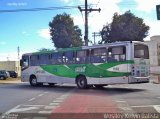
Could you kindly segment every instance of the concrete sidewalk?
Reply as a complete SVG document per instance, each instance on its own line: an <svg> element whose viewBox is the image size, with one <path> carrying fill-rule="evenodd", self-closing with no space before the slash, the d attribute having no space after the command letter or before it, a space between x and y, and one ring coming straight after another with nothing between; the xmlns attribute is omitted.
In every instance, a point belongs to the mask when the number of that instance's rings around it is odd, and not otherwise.
<svg viewBox="0 0 160 119"><path fill-rule="evenodd" d="M149 77L151 77L150 80L151 83L160 84L160 75L154 74L153 74Z"/></svg>

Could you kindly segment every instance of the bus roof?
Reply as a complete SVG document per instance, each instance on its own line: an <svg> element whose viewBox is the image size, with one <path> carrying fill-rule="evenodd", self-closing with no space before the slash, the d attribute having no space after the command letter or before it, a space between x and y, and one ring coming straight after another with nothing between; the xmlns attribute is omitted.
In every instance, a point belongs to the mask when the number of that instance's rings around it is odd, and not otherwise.
<svg viewBox="0 0 160 119"><path fill-rule="evenodd" d="M43 51L36 52L30 53L26 53L23 55L31 55L36 54L34 55L45 54L50 54L56 52L54 53L59 52L73 51L81 50L83 48L81 47L73 47L71 48L60 48L55 50Z"/></svg>
<svg viewBox="0 0 160 119"><path fill-rule="evenodd" d="M26 53L23 55L31 55L36 54L34 55L45 54L50 54L56 52L62 52L71 51L75 51L85 49L99 48L104 47L119 46L126 45L132 43L140 44L138 43L146 45L143 43L145 42L140 42L136 41L138 42L130 41L124 41L122 42L118 42L103 44L99 45L85 46L79 47L65 48L60 48L55 50L45 51L36 52L30 53Z"/></svg>

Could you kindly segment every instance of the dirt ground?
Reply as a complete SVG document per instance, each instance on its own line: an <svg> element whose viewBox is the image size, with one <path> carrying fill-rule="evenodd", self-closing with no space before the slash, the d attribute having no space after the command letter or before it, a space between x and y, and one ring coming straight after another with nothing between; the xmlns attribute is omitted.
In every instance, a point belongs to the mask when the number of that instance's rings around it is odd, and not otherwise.
<svg viewBox="0 0 160 119"><path fill-rule="evenodd" d="M5 80L0 80L0 84L11 83L21 83L21 81L20 77L16 78L8 78Z"/></svg>

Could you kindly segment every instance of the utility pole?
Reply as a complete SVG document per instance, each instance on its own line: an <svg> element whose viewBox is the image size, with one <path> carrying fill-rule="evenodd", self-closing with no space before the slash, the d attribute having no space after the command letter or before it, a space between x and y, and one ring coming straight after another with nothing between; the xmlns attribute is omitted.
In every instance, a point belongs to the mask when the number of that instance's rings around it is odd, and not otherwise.
<svg viewBox="0 0 160 119"><path fill-rule="evenodd" d="M93 32L92 35L94 38L94 44L96 44L95 39L95 37L100 36L100 32Z"/></svg>
<svg viewBox="0 0 160 119"><path fill-rule="evenodd" d="M85 45L88 46L88 13L89 13L93 11L99 11L100 13L101 9L100 8L98 9L91 9L93 8L88 9L88 5L87 0L85 0L85 9L82 9L79 5L78 8L80 11L80 12L85 11L85 34L84 38L85 42Z"/></svg>
<svg viewBox="0 0 160 119"><path fill-rule="evenodd" d="M20 49L18 45L17 49L18 57L18 61L20 58L19 57Z"/></svg>

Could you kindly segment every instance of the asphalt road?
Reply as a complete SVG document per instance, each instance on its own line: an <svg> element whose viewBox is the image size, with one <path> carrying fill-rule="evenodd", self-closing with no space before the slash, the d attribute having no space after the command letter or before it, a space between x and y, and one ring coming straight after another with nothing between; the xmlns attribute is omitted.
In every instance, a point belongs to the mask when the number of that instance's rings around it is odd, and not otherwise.
<svg viewBox="0 0 160 119"><path fill-rule="evenodd" d="M45 116L54 113L111 113L123 113L130 114L134 113L142 114L140 113L149 114L156 114L154 115L150 115L153 119L153 116L158 117L160 113L160 84L146 83L148 84L135 84L115 85L107 86L102 89L91 88L86 90L82 90L78 89L73 85L61 85L53 87L48 86L38 87L32 87L27 83L22 83L16 82L18 83L0 83L0 108L1 118L8 118L8 116L12 116L16 117L18 115L11 115L12 113L33 114L41 114Z"/></svg>

